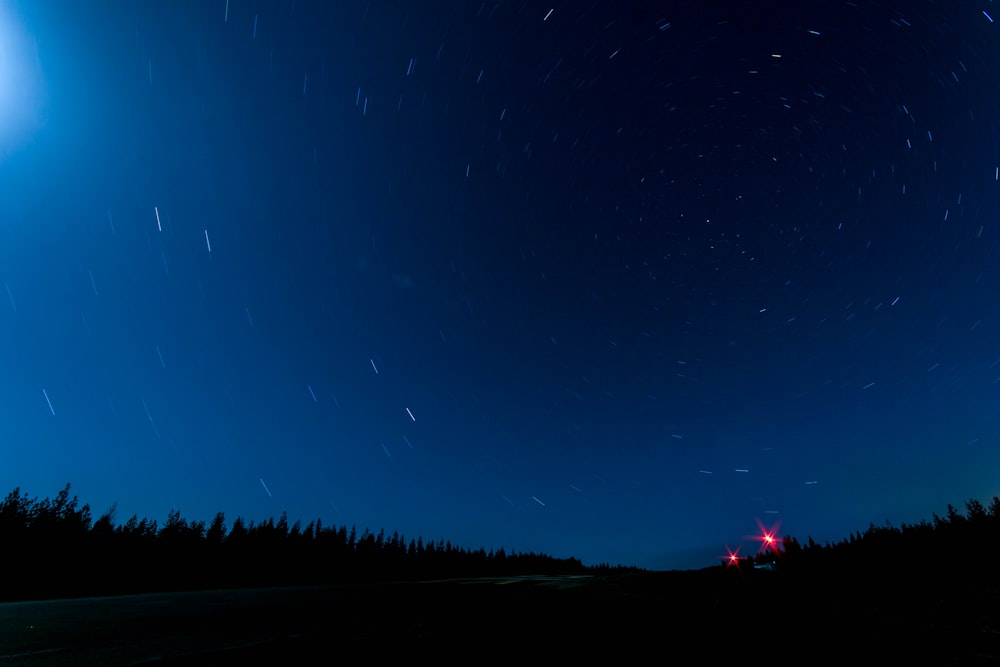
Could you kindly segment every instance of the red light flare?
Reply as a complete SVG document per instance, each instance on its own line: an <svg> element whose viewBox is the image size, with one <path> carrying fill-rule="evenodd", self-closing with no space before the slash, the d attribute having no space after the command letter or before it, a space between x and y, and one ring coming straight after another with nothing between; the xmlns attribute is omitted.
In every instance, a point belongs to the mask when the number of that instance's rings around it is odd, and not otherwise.
<svg viewBox="0 0 1000 667"><path fill-rule="evenodd" d="M725 562L727 568L735 566L739 569L740 563L739 551L741 547L737 547L735 550L731 550L728 546L726 546L727 556Z"/></svg>
<svg viewBox="0 0 1000 667"><path fill-rule="evenodd" d="M771 552L777 555L780 553L782 540L777 535L780 528L780 521L775 524L770 528L766 528L758 518L757 522L760 530L760 534L752 538L760 542L760 547L758 553L764 553Z"/></svg>

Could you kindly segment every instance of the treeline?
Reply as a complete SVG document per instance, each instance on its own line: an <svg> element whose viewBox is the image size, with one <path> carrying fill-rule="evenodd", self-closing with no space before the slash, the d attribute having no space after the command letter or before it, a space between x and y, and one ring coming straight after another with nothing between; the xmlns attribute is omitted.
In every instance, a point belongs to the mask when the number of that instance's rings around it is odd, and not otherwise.
<svg viewBox="0 0 1000 667"><path fill-rule="evenodd" d="M728 567L728 575L748 576L759 583L787 609L806 610L828 623L850 619L860 626L879 628L884 637L915 631L937 637L950 637L969 650L1000 657L1000 570L994 561L1000 541L1000 498L994 497L987 507L977 500L968 500L964 513L949 503L945 515L900 526L870 524L865 531L857 531L839 541L819 544L809 537L804 545L794 538L784 537L776 548Z"/></svg>
<svg viewBox="0 0 1000 667"><path fill-rule="evenodd" d="M929 574L947 572L957 575L979 576L985 572L998 572L991 558L1000 544L1000 497L995 496L988 506L975 499L966 502L964 513L949 503L944 517L933 513L931 519L896 527L887 522L882 525L870 524L866 530L854 532L840 541L818 544L810 536L804 545L792 537L783 537L778 551L755 556L756 565L772 563L776 570L789 571L805 570L824 571L835 569L860 576L870 572L915 573Z"/></svg>
<svg viewBox="0 0 1000 667"><path fill-rule="evenodd" d="M401 580L545 574L582 574L588 571L577 558L559 559L542 554L459 548L444 540L406 539L402 536L323 525L320 520L289 525L286 515L257 523L237 517L228 528L223 513L218 513L210 523L184 519L178 511L171 511L163 524L133 515L123 523L116 523L116 506L93 520L89 505L81 505L68 484L54 499L34 500L16 488L0 503L0 540L4 577L0 582L0 601L223 588L304 585Z"/></svg>

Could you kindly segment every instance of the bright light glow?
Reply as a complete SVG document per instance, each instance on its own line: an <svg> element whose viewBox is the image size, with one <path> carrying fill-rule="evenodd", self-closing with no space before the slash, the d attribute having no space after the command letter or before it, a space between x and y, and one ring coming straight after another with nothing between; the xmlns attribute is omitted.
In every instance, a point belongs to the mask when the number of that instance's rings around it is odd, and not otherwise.
<svg viewBox="0 0 1000 667"><path fill-rule="evenodd" d="M42 77L37 42L27 31L15 12L16 4L0 1L0 160L29 138L31 133L39 124L37 115L42 86Z"/></svg>
<svg viewBox="0 0 1000 667"><path fill-rule="evenodd" d="M726 566L729 567L734 566L739 567L740 562L739 553L740 547L738 547L734 550L731 550L727 544L726 549L727 553Z"/></svg>
<svg viewBox="0 0 1000 667"><path fill-rule="evenodd" d="M777 536L780 526L780 522L767 529L758 519L757 521L760 531L759 535L753 537L753 539L760 542L760 546L759 553L765 553L770 552L776 554L780 552L781 546L781 540Z"/></svg>

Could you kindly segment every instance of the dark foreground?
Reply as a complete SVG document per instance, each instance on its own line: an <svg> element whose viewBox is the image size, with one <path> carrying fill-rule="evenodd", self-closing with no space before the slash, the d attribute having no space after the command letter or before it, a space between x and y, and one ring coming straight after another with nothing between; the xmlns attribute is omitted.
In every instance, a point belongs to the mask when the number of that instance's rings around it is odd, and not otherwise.
<svg viewBox="0 0 1000 667"><path fill-rule="evenodd" d="M750 664L847 658L856 663L880 657L894 663L913 658L924 664L1000 663L1000 626L997 615L968 607L958 594L937 591L911 596L852 589L841 582L826 586L783 580L770 572L737 577L717 569L698 572L648 573L593 577L522 578L179 593L0 604L0 665L210 665L243 663L286 665L334 664L352 655L418 657L425 655L438 661L472 663L496 658L570 660L613 656L619 664L635 659L694 664L730 659Z"/></svg>

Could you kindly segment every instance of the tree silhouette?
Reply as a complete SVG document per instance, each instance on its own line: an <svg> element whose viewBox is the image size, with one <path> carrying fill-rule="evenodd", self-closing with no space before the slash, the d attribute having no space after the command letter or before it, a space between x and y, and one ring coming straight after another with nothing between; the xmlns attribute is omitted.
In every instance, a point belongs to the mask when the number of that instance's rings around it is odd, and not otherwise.
<svg viewBox="0 0 1000 667"><path fill-rule="evenodd" d="M218 512L213 519L206 533L206 540L208 544L214 547L223 545L226 535L225 517L223 512Z"/></svg>

